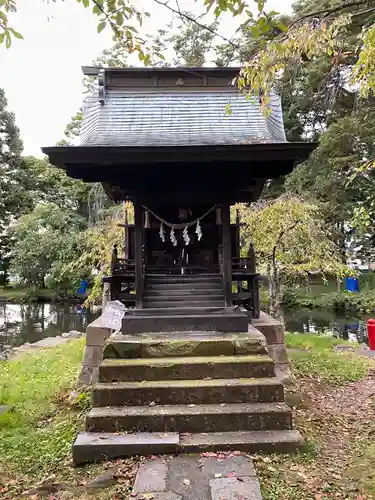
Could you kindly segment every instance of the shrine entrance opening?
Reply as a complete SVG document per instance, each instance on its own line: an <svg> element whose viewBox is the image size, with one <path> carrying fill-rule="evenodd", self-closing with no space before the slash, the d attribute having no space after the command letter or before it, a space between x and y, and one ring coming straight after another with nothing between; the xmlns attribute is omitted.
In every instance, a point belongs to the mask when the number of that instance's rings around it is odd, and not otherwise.
<svg viewBox="0 0 375 500"><path fill-rule="evenodd" d="M144 207L145 213L145 263L147 272L154 273L179 274L210 273L219 272L219 256L221 244L221 221L216 219L220 209L217 210L215 206L199 205L184 206L172 205L159 205L161 206Z"/></svg>

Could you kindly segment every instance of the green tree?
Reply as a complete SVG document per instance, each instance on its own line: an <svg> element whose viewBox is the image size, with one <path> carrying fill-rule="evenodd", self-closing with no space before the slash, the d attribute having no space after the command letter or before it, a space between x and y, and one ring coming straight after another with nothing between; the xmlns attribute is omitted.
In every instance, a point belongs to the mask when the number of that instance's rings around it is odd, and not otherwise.
<svg viewBox="0 0 375 500"><path fill-rule="evenodd" d="M198 67L204 66L211 51L214 47L215 35L219 26L218 20L204 27L200 26L185 19L179 20L173 34L165 41L168 46L170 43L174 51L173 64L177 66ZM186 13L191 16L193 14Z"/></svg>
<svg viewBox="0 0 375 500"><path fill-rule="evenodd" d="M297 197L283 196L275 200L263 201L249 207L243 204L238 205L240 212L241 220L245 225L242 230L241 236L242 248L246 249L252 243L256 253L258 264L267 274L269 285L270 311L273 316L280 316L282 285L302 280L307 279L310 273L341 277L350 271L342 262L339 249L333 241L329 226L325 224L319 206L304 202Z"/></svg>
<svg viewBox="0 0 375 500"><path fill-rule="evenodd" d="M0 272L1 270L0 280L4 285L7 281L7 272L9 261L9 256L11 245L11 238L8 229L11 222L20 212L22 208L22 203L18 196L18 177L23 146L20 136L20 132L15 122L15 115L7 109L7 102L4 91L0 88Z"/></svg>
<svg viewBox="0 0 375 500"><path fill-rule="evenodd" d="M368 164L368 158L375 157L375 132L374 121L375 115L373 110L365 108L354 114L340 118L328 128L326 132L321 136L318 147L305 164L297 168L288 178L286 184L286 189L306 197L312 197L324 203L327 216L333 225L336 225L337 233L343 250L346 241L354 236L355 226L352 220L354 211L359 216L360 210L373 213L375 181L375 172L371 169L357 170ZM370 230L374 234L374 226ZM371 228L367 227L367 232Z"/></svg>
<svg viewBox="0 0 375 500"><path fill-rule="evenodd" d="M38 158L31 156L23 157L19 174L19 187L20 191L19 196L23 196L25 209L23 213L30 212L38 203L54 203L63 208L77 212L77 214L88 220L89 218L89 199L92 186L79 180L73 179L67 176L64 170L56 168L49 164L46 158Z"/></svg>
<svg viewBox="0 0 375 500"><path fill-rule="evenodd" d="M122 251L124 243L124 234L122 230L119 230L119 224L124 222L124 205L113 205L102 212L102 216L100 221L88 228L80 234L80 253L65 266L62 271L62 276L75 276L80 273L82 269L96 269L98 273L94 280L93 286L90 294L87 300L87 304L91 304L100 301L102 285L102 279L105 275L109 275L112 256L113 246L116 244L120 255ZM129 222L133 221L133 207L128 202L126 205L129 215Z"/></svg>
<svg viewBox="0 0 375 500"><path fill-rule="evenodd" d="M21 216L13 230L14 242L11 265L11 272L17 276L28 286L44 288L47 274L59 284L67 278L62 279L62 270L65 265L80 254L79 239L80 232L84 227L83 220L73 212L62 208L54 203L38 204L31 213ZM81 269L84 273L87 269Z"/></svg>

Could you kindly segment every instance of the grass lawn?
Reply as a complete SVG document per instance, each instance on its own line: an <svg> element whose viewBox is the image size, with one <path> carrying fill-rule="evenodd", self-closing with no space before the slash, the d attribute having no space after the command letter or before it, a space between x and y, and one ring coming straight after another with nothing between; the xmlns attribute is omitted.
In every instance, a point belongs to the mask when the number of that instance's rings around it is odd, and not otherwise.
<svg viewBox="0 0 375 500"><path fill-rule="evenodd" d="M84 339L79 339L35 353L26 354L16 360L0 362L0 404L9 405L12 409L0 417L0 498L9 499L22 498L22 492L33 487L40 481L54 475L53 483L64 483L70 485L62 498L83 499L88 495L84 484L103 470L103 464L77 468L73 467L71 461L71 444L78 430L82 428L85 411L89 405L89 394L73 392L83 352ZM128 498L129 485L132 481L135 460L119 461L118 465L123 471L123 476L116 488L107 489L96 493L94 497L103 499ZM57 495L49 498L61 498Z"/></svg>
<svg viewBox="0 0 375 500"><path fill-rule="evenodd" d="M295 381L287 387L287 400L294 410L295 424L305 437L306 445L302 453L291 455L253 456L261 483L264 500L324 500L334 498L354 500L375 499L375 445L373 441L375 430L374 407L375 379L370 375L375 362L354 353L337 353L333 351L335 340L328 337L292 336L287 334L287 343L295 349L290 355ZM52 500L81 500L92 498L107 500L130 500L130 493L139 459L129 459L76 468L71 464L71 445L75 435L83 426L85 412L89 405L89 394L75 392L75 382L83 352L84 338L5 362L0 362L0 404L10 405L13 410L0 416L0 498L6 500L23 498L22 492L29 490L50 476L53 485L64 484L63 490L46 495ZM107 488L90 490L85 485L109 467L115 467L117 483ZM27 498L38 499L38 494Z"/></svg>

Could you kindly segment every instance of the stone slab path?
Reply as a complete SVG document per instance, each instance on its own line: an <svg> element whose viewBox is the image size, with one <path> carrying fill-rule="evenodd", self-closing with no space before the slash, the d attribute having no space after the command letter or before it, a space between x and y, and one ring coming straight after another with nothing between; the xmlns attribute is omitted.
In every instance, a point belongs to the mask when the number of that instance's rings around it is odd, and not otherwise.
<svg viewBox="0 0 375 500"><path fill-rule="evenodd" d="M251 459L243 455L233 453L227 454L205 453L201 455L184 455L173 457L164 457L147 460L141 464L136 479L131 497L137 500L262 500L258 479Z"/></svg>

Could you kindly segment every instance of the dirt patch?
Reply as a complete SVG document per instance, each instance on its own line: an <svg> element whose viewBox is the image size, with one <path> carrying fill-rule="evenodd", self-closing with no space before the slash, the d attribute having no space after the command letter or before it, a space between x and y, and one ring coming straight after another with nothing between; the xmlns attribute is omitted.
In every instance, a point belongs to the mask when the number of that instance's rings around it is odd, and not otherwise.
<svg viewBox="0 0 375 500"><path fill-rule="evenodd" d="M284 456L256 457L256 463L265 500L327 500L332 498L341 499L365 500L375 499L375 481L371 477L371 467L375 462L375 446L370 447L375 431L374 406L375 388L375 378L372 372L364 380L339 387L327 387L312 379L301 379L289 389L288 400L294 405L295 425L302 432L306 439L306 448L302 454L294 456Z"/></svg>

